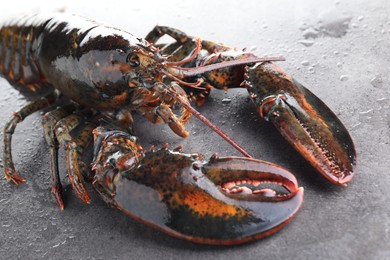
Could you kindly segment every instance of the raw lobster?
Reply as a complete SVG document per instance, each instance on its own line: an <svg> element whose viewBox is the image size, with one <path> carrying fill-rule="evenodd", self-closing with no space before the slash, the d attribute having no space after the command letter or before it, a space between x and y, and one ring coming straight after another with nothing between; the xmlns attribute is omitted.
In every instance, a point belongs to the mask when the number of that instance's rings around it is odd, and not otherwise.
<svg viewBox="0 0 390 260"><path fill-rule="evenodd" d="M193 38L178 30L167 27L157 26L143 39L126 32L78 16L63 14L48 15L38 14L6 22L0 29L0 72L10 83L27 96L41 96L15 113L4 128L4 169L6 179L18 184L25 182L15 169L11 153L11 138L17 124L33 112L52 107L43 117L44 135L50 149L51 162L52 192L59 207L64 208L58 165L58 147L65 148L69 179L78 197L89 204L90 197L85 187L85 180L91 180L95 189L103 200L139 221L173 236L200 243L219 244L237 244L255 240L274 233L290 221L300 208L303 201L303 189L298 187L295 177L285 169L270 163L250 158L228 157L220 158L216 155L206 161L201 154L184 154L179 148L172 151L165 148L145 152L138 143L133 130L131 112L136 111L154 123L165 122L180 137L189 135L184 126L192 114L202 118L190 105L191 100L202 106L212 88L246 87L262 118L272 122L287 140L323 175L333 183L343 185L352 179L356 162L354 146L346 129L326 105L272 62L281 58L259 58L252 54L209 41ZM82 159L84 152L93 140L92 170ZM165 34L172 36L177 41L171 44L157 44L158 39ZM172 108L178 101L182 107L180 116L175 115Z"/></svg>

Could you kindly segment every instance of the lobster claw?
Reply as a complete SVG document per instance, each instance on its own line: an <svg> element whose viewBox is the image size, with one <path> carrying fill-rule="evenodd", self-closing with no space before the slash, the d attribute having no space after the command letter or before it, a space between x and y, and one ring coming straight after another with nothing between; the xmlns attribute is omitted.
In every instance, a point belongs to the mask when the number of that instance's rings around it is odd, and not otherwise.
<svg viewBox="0 0 390 260"><path fill-rule="evenodd" d="M208 161L203 160L201 156L196 154L192 155L164 149L147 153L140 158L129 156L129 153L123 153L123 145L121 149L103 148L105 154L100 153L95 158L95 167L96 172L94 186L104 200L136 220L172 236L198 243L231 245L252 241L274 233L280 229L290 221L301 207L303 200L303 189L298 187L295 177L285 169L267 162L252 159L233 157L219 158L213 157ZM113 142L106 138L105 145ZM122 139L119 145L129 142ZM114 134L117 141L119 134ZM111 163L104 163L106 159ZM125 164L127 169L122 169Z"/></svg>
<svg viewBox="0 0 390 260"><path fill-rule="evenodd" d="M266 63L247 69L246 86L259 110L260 116L274 124L278 130L284 137L304 158L310 162L312 166L331 182L337 184L345 186L347 182L351 181L355 173L356 161L356 152L351 138L347 130L337 117L320 99L299 83L293 79L276 65L271 63Z"/></svg>

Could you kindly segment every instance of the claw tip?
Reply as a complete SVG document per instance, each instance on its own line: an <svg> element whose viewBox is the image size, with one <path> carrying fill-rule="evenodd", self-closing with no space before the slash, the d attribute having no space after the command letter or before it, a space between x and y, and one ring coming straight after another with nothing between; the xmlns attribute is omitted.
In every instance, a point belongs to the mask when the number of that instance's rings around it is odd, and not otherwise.
<svg viewBox="0 0 390 260"><path fill-rule="evenodd" d="M86 196L81 199L87 204L90 204L91 202L91 200L89 196Z"/></svg>
<svg viewBox="0 0 390 260"><path fill-rule="evenodd" d="M338 180L338 183L340 186L347 187L347 183L346 182L348 181L346 181L342 179L343 180Z"/></svg>
<svg viewBox="0 0 390 260"><path fill-rule="evenodd" d="M216 152L210 157L210 160L215 160L219 158L219 154Z"/></svg>

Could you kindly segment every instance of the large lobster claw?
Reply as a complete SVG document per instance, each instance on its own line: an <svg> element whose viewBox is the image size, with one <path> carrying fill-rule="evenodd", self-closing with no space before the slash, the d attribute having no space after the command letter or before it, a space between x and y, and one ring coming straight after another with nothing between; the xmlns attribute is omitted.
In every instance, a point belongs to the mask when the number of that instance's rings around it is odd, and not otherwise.
<svg viewBox="0 0 390 260"><path fill-rule="evenodd" d="M208 161L203 160L201 156L196 154L192 155L166 149L149 152L138 157L134 150L125 151L124 147L130 140L128 135L123 134L119 137L118 132L107 133L95 159L95 168L96 172L94 186L105 200L136 220L175 237L199 243L231 245L252 241L274 233L280 229L290 221L301 207L303 200L303 188L298 188L296 178L285 169L267 162L252 159L233 157L218 158L214 156Z"/></svg>
<svg viewBox="0 0 390 260"><path fill-rule="evenodd" d="M345 186L353 177L356 164L356 152L351 137L346 129L337 117L323 102L307 89L293 79L274 63L263 63L247 69L245 85L247 86L252 98L259 110L260 116L274 124L278 130L290 144L324 176L333 183Z"/></svg>

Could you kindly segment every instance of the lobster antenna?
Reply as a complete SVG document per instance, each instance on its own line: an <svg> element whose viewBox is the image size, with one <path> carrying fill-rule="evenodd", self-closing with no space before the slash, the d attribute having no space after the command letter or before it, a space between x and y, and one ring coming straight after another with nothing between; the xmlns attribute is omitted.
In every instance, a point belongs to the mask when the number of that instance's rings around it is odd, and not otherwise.
<svg viewBox="0 0 390 260"><path fill-rule="evenodd" d="M247 158L254 158L248 152L237 143L229 136L205 117L199 112L192 107L192 106L188 104L171 88L170 87L167 91L170 96L176 101L182 105L185 109L189 111L196 117L224 139Z"/></svg>
<svg viewBox="0 0 390 260"><path fill-rule="evenodd" d="M193 68L186 68L173 66L169 68L172 68L178 70L182 77L189 77L201 74L209 71L235 66L256 63L260 62L281 61L285 61L285 59L282 55L278 57L252 57L235 60L222 62Z"/></svg>

